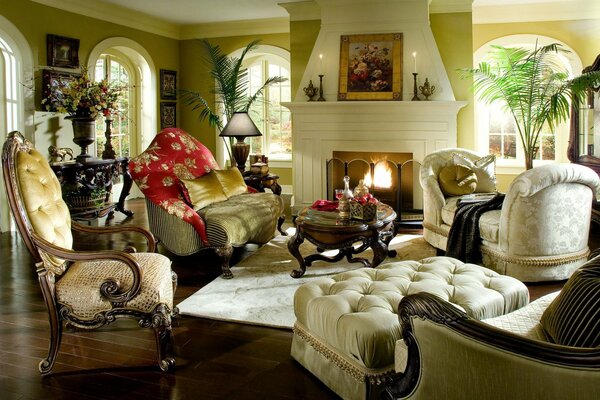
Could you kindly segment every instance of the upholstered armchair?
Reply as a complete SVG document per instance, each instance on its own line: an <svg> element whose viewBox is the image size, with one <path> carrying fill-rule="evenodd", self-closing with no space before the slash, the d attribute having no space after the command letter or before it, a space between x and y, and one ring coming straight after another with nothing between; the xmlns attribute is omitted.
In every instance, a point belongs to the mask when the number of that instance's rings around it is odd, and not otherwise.
<svg viewBox="0 0 600 400"><path fill-rule="evenodd" d="M589 168L574 164L552 164L534 168L521 173L510 185L500 209L484 212L479 219L478 226L482 264L502 274L509 275L526 282L561 280L569 278L575 269L584 263L589 253L588 244L592 201L600 187L600 180L597 174ZM424 195L424 239L435 247L446 251L448 237L458 206L458 201L462 196L447 196L440 186L439 174L444 167L457 161L455 154L462 154L463 160L469 158L472 163L469 167L477 174L477 188L484 181L484 187L474 191L489 192L492 188L493 166L484 167L480 162L485 159L475 153L462 149L446 149L429 155L424 159L420 179Z"/></svg>
<svg viewBox="0 0 600 400"><path fill-rule="evenodd" d="M399 314L403 338L397 342L395 352L395 370L401 374L387 389L387 399L485 399L489 400L570 399L592 400L598 398L600 390L600 260L596 257L576 271L560 292L547 295L512 313L480 321L469 317L451 304L431 294L421 293L406 296L400 301Z"/></svg>
<svg viewBox="0 0 600 400"><path fill-rule="evenodd" d="M174 364L174 360L167 352L172 346L171 317L177 312L172 302L176 283L176 275L172 272L170 260L165 256L155 253L155 240L151 233L141 228L132 226L110 227L91 227L79 225L71 220L68 208L62 198L61 185L44 156L39 152L18 132L11 132L4 143L2 155L3 175L10 208L19 232L34 260L39 282L49 315L50 329L50 344L48 354L38 365L42 375L51 372L56 359L61 341L63 325L89 330L97 328L124 317L137 319L140 327L154 329L158 351L158 365L163 372L169 370ZM145 239L148 253L137 253L132 247L123 252L114 249L88 252L73 250L73 231L89 235L91 241L98 234L135 233Z"/></svg>
<svg viewBox="0 0 600 400"><path fill-rule="evenodd" d="M477 153L467 149L457 148L448 148L431 153L424 158L420 171L420 181L423 191L423 235L425 240L433 246L445 251L449 232L451 227L457 202L461 195L450 195L443 193L439 179L440 174L445 167L460 164L467 164L477 170L477 184L474 193L487 193L496 192L495 161L493 157L483 157Z"/></svg>
<svg viewBox="0 0 600 400"><path fill-rule="evenodd" d="M221 259L222 278L233 278L229 263L234 247L241 247L248 243L265 244L274 236L277 227L280 231L285 218L282 198L272 193L258 193L246 186L238 169L221 170L210 151L196 139L184 131L176 128L170 128L159 132L150 145L144 152L130 161L130 170L134 181L145 195L150 229L164 247L176 255L186 256L208 249L214 250Z"/></svg>

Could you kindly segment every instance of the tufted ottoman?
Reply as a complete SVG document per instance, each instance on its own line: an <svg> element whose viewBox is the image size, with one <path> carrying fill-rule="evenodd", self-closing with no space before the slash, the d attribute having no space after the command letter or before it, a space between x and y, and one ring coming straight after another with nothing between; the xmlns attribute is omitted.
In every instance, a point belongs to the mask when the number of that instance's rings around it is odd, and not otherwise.
<svg viewBox="0 0 600 400"><path fill-rule="evenodd" d="M384 263L375 268L364 268L338 274L330 278L323 278L303 284L296 292L294 299L295 322L291 356L344 399L367 399L378 398L379 388L386 379L394 374L394 350L396 341L402 337L396 309L403 296L419 292L430 292L452 303L472 317L480 319L502 315L524 306L529 303L529 291L523 283L513 278L501 275L486 268L447 257L432 257L417 261L404 261Z"/></svg>

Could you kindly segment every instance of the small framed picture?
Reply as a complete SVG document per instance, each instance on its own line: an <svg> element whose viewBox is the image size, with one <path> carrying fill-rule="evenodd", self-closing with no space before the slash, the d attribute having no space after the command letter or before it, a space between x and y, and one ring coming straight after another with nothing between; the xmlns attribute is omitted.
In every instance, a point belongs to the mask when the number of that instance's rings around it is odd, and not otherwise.
<svg viewBox="0 0 600 400"><path fill-rule="evenodd" d="M177 83L176 80L177 72L175 71L160 69L160 95L161 99L168 100L175 100L176 98Z"/></svg>
<svg viewBox="0 0 600 400"><path fill-rule="evenodd" d="M55 88L61 86L68 85L70 81L75 81L81 77L81 73L74 73L59 71L49 70L47 69L42 71L42 100L48 98L51 92L51 87ZM41 111L56 111L50 102L46 104L42 104Z"/></svg>
<svg viewBox="0 0 600 400"><path fill-rule="evenodd" d="M47 34L47 60L48 66L72 68L79 68L79 63L78 52L80 43L79 39L70 38L51 34Z"/></svg>
<svg viewBox="0 0 600 400"><path fill-rule="evenodd" d="M402 100L402 43L403 37L402 33L389 33L385 34L341 35L339 89L338 100Z"/></svg>
<svg viewBox="0 0 600 400"><path fill-rule="evenodd" d="M160 113L161 129L170 128L176 126L176 102L160 102Z"/></svg>

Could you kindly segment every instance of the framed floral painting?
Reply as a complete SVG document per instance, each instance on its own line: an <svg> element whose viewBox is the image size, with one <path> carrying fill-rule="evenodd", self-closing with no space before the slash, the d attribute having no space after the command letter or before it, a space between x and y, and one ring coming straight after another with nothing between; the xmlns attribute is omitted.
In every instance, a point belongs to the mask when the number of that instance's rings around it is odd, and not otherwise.
<svg viewBox="0 0 600 400"><path fill-rule="evenodd" d="M388 33L384 34L373 34L345 35L341 36L339 89L338 100L402 100L402 33Z"/></svg>

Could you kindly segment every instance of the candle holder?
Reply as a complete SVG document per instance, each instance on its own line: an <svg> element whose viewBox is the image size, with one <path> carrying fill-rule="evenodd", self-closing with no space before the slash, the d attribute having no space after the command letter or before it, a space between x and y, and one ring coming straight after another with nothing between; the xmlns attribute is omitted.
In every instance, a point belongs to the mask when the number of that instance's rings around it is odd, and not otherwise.
<svg viewBox="0 0 600 400"><path fill-rule="evenodd" d="M416 73L413 73L414 86L413 91L413 98L410 100L415 101L420 101L420 97L419 99L418 94L417 79L418 73L414 72Z"/></svg>
<svg viewBox="0 0 600 400"><path fill-rule="evenodd" d="M319 77L320 82L319 83L319 99L318 97L317 101L326 101L324 97L323 96L323 79L324 75L320 74Z"/></svg>

